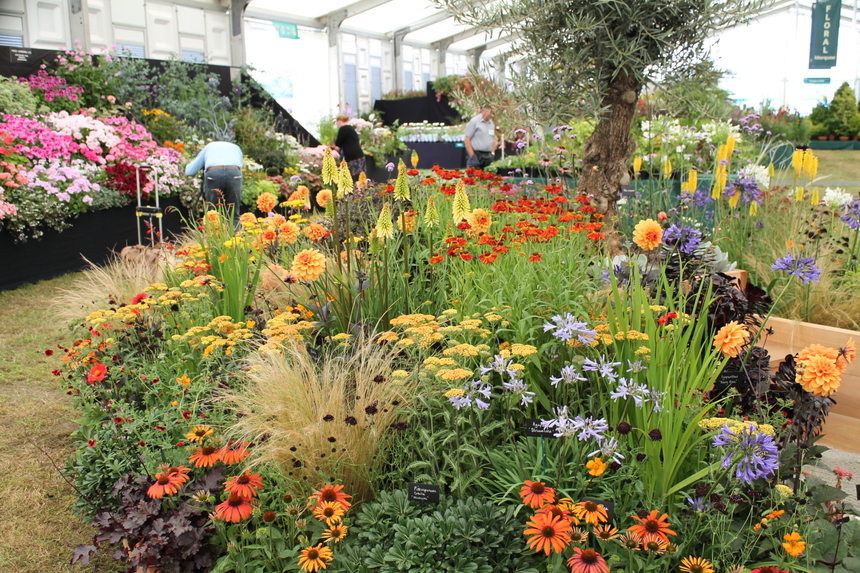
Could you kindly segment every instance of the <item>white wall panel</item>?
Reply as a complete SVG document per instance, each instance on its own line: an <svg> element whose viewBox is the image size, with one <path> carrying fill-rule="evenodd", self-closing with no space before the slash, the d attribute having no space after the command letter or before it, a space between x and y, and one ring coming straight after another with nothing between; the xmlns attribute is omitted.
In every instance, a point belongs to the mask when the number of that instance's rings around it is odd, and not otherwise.
<svg viewBox="0 0 860 573"><path fill-rule="evenodd" d="M145 46L146 43L144 29L129 28L124 26L114 26L114 36L116 44L127 44Z"/></svg>
<svg viewBox="0 0 860 573"><path fill-rule="evenodd" d="M107 49L114 44L113 33L109 2L105 0L88 0L89 21L90 33L90 43L93 50L103 49Z"/></svg>
<svg viewBox="0 0 860 573"><path fill-rule="evenodd" d="M23 18L19 16L12 16L4 15L0 14L0 28L7 31L24 32L24 27Z"/></svg>
<svg viewBox="0 0 860 573"><path fill-rule="evenodd" d="M206 50L205 39L202 37L180 35L180 46L182 50L189 50L199 52L205 54Z"/></svg>
<svg viewBox="0 0 860 573"><path fill-rule="evenodd" d="M207 63L218 65L231 65L230 38L230 31L229 18L226 14L207 11L205 13L207 54Z"/></svg>
<svg viewBox="0 0 860 573"><path fill-rule="evenodd" d="M25 0L0 0L0 11L11 13L18 13L22 14L25 10Z"/></svg>
<svg viewBox="0 0 860 573"><path fill-rule="evenodd" d="M200 9L177 5L176 10L177 27L180 34L187 34L201 36L205 36L205 24L204 11Z"/></svg>
<svg viewBox="0 0 860 573"><path fill-rule="evenodd" d="M36 48L53 49L68 49L72 46L70 42L69 19L67 5L64 0L27 0L25 7L29 37L29 45Z"/></svg>
<svg viewBox="0 0 860 573"><path fill-rule="evenodd" d="M146 18L147 56L156 59L168 59L173 55L178 55L180 51L178 39L176 19L176 11L172 5L147 2L146 7Z"/></svg>
<svg viewBox="0 0 860 573"><path fill-rule="evenodd" d="M145 25L145 12L144 3L140 0L111 0L111 12L114 24L124 25L143 29Z"/></svg>

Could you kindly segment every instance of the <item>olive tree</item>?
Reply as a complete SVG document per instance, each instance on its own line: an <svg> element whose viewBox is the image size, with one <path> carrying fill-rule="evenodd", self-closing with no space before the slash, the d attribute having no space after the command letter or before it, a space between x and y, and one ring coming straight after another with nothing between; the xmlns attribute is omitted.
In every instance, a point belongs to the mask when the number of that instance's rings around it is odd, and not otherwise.
<svg viewBox="0 0 860 573"><path fill-rule="evenodd" d="M434 0L463 22L516 38L514 53L524 56L525 66L512 78L518 92L532 108L537 119L563 121L567 117L589 113L596 119L595 132L585 143L582 154L583 168L578 190L593 196L595 206L611 222L616 214L616 204L622 185L629 182L628 163L636 146L631 135L631 126L640 94L645 86L672 78L695 81L695 69L707 54L706 42L717 30L748 21L773 0L498 0L489 3L476 0Z"/></svg>

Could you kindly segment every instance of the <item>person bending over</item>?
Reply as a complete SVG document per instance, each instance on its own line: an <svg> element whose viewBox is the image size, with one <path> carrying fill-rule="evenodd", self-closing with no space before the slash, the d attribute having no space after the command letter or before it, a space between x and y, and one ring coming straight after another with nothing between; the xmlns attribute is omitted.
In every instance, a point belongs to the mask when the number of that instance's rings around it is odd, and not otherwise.
<svg viewBox="0 0 860 573"><path fill-rule="evenodd" d="M212 209L218 204L223 204L228 211L232 210L232 214L236 228L240 228L239 220L243 183L242 167L243 163L243 154L241 148L236 144L224 141L213 141L205 146L193 161L186 166L186 175L190 177L204 169L203 190L204 198L208 209Z"/></svg>

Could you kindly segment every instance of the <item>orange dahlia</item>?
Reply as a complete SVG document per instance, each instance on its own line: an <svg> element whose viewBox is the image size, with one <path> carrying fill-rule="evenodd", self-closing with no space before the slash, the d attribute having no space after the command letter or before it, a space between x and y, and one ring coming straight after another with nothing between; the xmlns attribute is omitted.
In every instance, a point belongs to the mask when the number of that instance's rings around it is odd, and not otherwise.
<svg viewBox="0 0 860 573"><path fill-rule="evenodd" d="M731 321L720 329L715 336L713 342L713 346L719 349L724 356L731 357L737 357L740 349L750 340L750 334L746 327L737 323L736 321Z"/></svg>
<svg viewBox="0 0 860 573"><path fill-rule="evenodd" d="M552 550L560 554L571 542L570 533L571 527L567 520L557 517L552 517L545 513L540 513L533 516L527 523L527 528L523 534L532 536L527 542L528 546L538 552L544 551L548 556Z"/></svg>
<svg viewBox="0 0 860 573"><path fill-rule="evenodd" d="M798 352L796 359L799 364L806 361L813 356L824 356L835 362L839 357L839 353L836 349L823 346L819 344L812 344Z"/></svg>
<svg viewBox="0 0 860 573"><path fill-rule="evenodd" d="M543 482L538 482L529 480L525 480L525 484L521 489L520 494L524 504L534 508L538 508L544 505L551 503L555 500L555 490L546 486Z"/></svg>
<svg viewBox="0 0 860 573"><path fill-rule="evenodd" d="M272 212L277 204L277 198L274 194L267 192L262 192L257 198L256 203L257 207L261 212L266 213Z"/></svg>
<svg viewBox="0 0 860 573"><path fill-rule="evenodd" d="M332 199L332 191L329 189L321 189L316 196L316 201L318 205L324 209L327 205L328 201Z"/></svg>
<svg viewBox="0 0 860 573"><path fill-rule="evenodd" d="M802 362L798 361L796 380L806 391L816 396L827 396L837 391L840 386L842 373L837 365L836 361L824 355L812 355Z"/></svg>
<svg viewBox="0 0 860 573"><path fill-rule="evenodd" d="M659 222L652 219L647 219L639 222L634 229L633 240L635 244L644 250L652 250L658 247L662 240L663 230Z"/></svg>
<svg viewBox="0 0 860 573"><path fill-rule="evenodd" d="M318 223L311 223L304 229L304 233L307 237L313 241L318 241L327 236L329 233L328 229L324 226Z"/></svg>
<svg viewBox="0 0 860 573"><path fill-rule="evenodd" d="M297 254L292 261L291 272L299 281L313 282L325 271L326 261L325 256L321 253L313 249L305 249Z"/></svg>
<svg viewBox="0 0 860 573"><path fill-rule="evenodd" d="M279 225L278 229L279 231L279 239L284 241L289 244L294 244L298 239L300 233L300 229L298 225L291 221L286 221Z"/></svg>

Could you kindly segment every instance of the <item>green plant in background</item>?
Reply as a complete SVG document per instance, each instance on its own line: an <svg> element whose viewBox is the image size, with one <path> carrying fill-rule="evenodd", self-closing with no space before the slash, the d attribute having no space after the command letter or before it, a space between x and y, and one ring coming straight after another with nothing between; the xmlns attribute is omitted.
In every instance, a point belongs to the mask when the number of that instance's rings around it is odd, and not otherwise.
<svg viewBox="0 0 860 573"><path fill-rule="evenodd" d="M836 135L843 136L857 136L857 130L852 130L852 126L856 125L858 116L857 98L854 90L845 81L836 91L830 103L829 108L836 123L835 130Z"/></svg>
<svg viewBox="0 0 860 573"><path fill-rule="evenodd" d="M0 108L5 114L22 115L27 115L36 113L40 107L39 101L29 88L14 77L9 78L5 77L0 77Z"/></svg>

